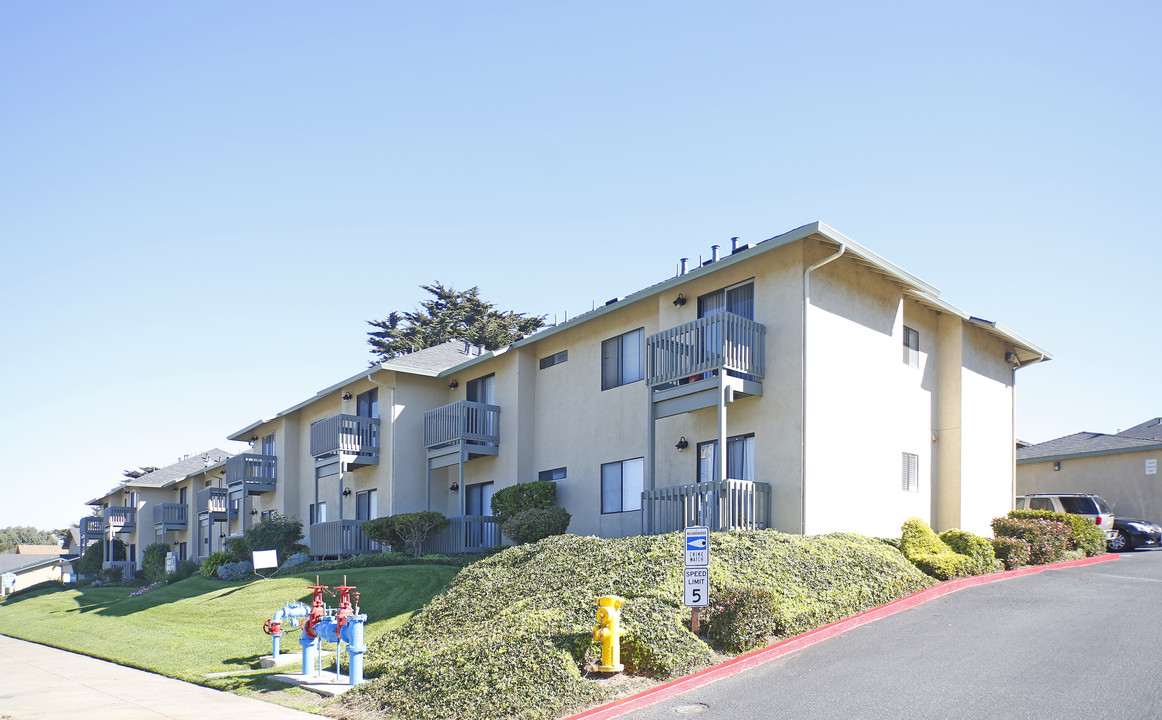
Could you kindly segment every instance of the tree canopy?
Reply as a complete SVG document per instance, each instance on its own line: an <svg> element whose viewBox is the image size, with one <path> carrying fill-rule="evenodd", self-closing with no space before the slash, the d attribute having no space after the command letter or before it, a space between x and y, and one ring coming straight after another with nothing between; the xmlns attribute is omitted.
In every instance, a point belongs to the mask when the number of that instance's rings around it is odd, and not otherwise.
<svg viewBox="0 0 1162 720"><path fill-rule="evenodd" d="M123 481L123 483L129 480L136 479L155 471L159 469L157 466L142 466L138 469L134 470L127 470L123 471L123 476L127 479Z"/></svg>
<svg viewBox="0 0 1162 720"><path fill-rule="evenodd" d="M368 332L374 362L380 362L421 349L438 345L451 340L460 340L492 350L505 346L545 326L545 316L528 316L522 313L497 310L494 304L481 298L478 286L464 291L457 291L451 286L437 283L419 286L432 297L420 303L420 307L410 312L391 312L386 319L367 321L376 329Z"/></svg>
<svg viewBox="0 0 1162 720"><path fill-rule="evenodd" d="M0 553L15 553L19 544L47 545L59 545L64 537L59 538L54 535L54 531L43 531L30 526L22 526L20 527L9 527L0 529Z"/></svg>

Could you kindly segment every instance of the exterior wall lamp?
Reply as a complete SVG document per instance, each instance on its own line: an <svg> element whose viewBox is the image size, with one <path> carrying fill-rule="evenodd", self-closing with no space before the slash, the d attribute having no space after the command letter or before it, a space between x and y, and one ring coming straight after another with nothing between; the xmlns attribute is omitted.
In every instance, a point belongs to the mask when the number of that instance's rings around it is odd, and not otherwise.
<svg viewBox="0 0 1162 720"><path fill-rule="evenodd" d="M448 387L451 389L455 389L459 386L458 380L454 379L449 383Z"/></svg>
<svg viewBox="0 0 1162 720"><path fill-rule="evenodd" d="M689 444L684 436L676 443L675 448L681 451L687 448Z"/></svg>
<svg viewBox="0 0 1162 720"><path fill-rule="evenodd" d="M683 294L679 293L676 299L673 302L673 306L680 307L685 305L687 301Z"/></svg>
<svg viewBox="0 0 1162 720"><path fill-rule="evenodd" d="M453 482L450 486L449 488L450 492L455 492L459 491L460 487L458 483L459 482Z"/></svg>
<svg viewBox="0 0 1162 720"><path fill-rule="evenodd" d="M253 517L254 516L258 515L258 511L256 509L252 509L249 514Z"/></svg>
<svg viewBox="0 0 1162 720"><path fill-rule="evenodd" d="M1061 468L1061 464L1058 460L1053 463L1053 470L1058 472Z"/></svg>
<svg viewBox="0 0 1162 720"><path fill-rule="evenodd" d="M352 492L350 488L344 488L342 492L342 496L344 497L348 497L352 494L350 493Z"/></svg>
<svg viewBox="0 0 1162 720"><path fill-rule="evenodd" d="M352 398L352 394L348 391L344 392L342 396L342 400L347 401L351 399Z"/></svg>

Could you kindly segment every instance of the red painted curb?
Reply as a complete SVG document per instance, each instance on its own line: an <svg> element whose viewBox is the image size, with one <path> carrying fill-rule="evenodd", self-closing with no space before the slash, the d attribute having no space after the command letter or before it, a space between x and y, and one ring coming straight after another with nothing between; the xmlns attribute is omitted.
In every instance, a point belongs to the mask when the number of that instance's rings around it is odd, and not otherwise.
<svg viewBox="0 0 1162 720"><path fill-rule="evenodd" d="M741 656L699 672L616 701L587 710L563 720L609 720L703 686L805 648L858 627L915 607L929 601L962 589L1042 572L1046 570L1081 566L1116 560L1117 554L1105 554L1067 562L1022 568L1015 570L948 581L859 614L846 618Z"/></svg>

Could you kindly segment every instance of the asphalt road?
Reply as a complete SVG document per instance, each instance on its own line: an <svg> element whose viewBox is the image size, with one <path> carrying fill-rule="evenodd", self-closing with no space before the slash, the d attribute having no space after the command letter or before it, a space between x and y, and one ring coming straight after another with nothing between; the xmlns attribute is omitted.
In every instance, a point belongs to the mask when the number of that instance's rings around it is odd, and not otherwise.
<svg viewBox="0 0 1162 720"><path fill-rule="evenodd" d="M1055 570L964 589L704 687L622 716L627 720L667 720L691 716L706 720L843 718L848 719L1029 718L1126 720L1162 717L1162 549L1124 553L1117 561Z"/></svg>

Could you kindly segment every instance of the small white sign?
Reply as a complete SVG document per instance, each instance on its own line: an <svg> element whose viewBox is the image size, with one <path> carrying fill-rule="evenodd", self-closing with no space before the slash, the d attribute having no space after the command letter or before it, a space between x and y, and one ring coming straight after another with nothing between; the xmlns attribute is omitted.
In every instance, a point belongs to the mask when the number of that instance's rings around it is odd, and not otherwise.
<svg viewBox="0 0 1162 720"><path fill-rule="evenodd" d="M14 573L8 572L10 573L4 573L0 578L0 583L5 588L10 589L14 587L16 582L17 577Z"/></svg>
<svg viewBox="0 0 1162 720"><path fill-rule="evenodd" d="M685 528L685 557L684 566L689 567L705 567L709 565L709 528L704 526L693 526Z"/></svg>
<svg viewBox="0 0 1162 720"><path fill-rule="evenodd" d="M277 550L263 550L261 551L253 551L253 563L254 569L269 568L278 568Z"/></svg>
<svg viewBox="0 0 1162 720"><path fill-rule="evenodd" d="M687 567L684 570L684 606L689 607L707 607L709 603L709 568Z"/></svg>
<svg viewBox="0 0 1162 720"><path fill-rule="evenodd" d="M1145 475L1157 475L1157 459L1149 459L1145 461Z"/></svg>

